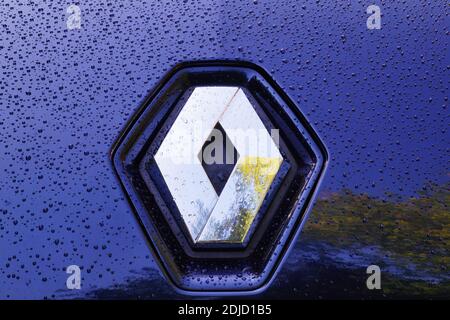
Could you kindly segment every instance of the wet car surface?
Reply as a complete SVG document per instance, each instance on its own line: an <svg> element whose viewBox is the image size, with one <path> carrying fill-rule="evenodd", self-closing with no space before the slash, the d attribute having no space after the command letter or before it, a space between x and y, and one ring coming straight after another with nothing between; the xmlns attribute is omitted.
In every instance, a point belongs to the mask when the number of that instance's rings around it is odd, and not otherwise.
<svg viewBox="0 0 450 320"><path fill-rule="evenodd" d="M68 1L31 1L0 4L0 131L0 298L180 298L159 273L142 232L114 174L110 157L111 147L130 118L142 104L144 98L170 69L180 62L217 59L253 62L265 69L298 106L325 144L330 154L328 171L321 185L319 195L301 234L272 286L258 297L300 298L448 298L450 291L448 264L449 249L448 82L448 60L445 4L442 0L425 4L420 1L381 3L383 17L381 30L367 30L366 2L306 1L302 3L259 1L132 1L85 1L78 3L81 9L81 29L69 30L66 26ZM366 289L367 265L379 265L383 271L383 290ZM74 291L66 289L66 267L80 265L82 273L82 289Z"/></svg>

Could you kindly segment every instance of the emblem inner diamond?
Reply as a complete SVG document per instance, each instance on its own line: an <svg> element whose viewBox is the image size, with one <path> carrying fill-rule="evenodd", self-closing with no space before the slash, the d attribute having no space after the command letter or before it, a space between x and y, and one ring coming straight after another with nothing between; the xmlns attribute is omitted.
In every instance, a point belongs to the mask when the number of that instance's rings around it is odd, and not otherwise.
<svg viewBox="0 0 450 320"><path fill-rule="evenodd" d="M209 242L243 243L258 212L283 161L279 148L259 117L243 90L238 87L218 87L196 87L193 91L155 154L155 160L158 167L193 241L196 243ZM233 160L234 166L219 193L206 172L198 155L202 154L203 146L217 126L221 127L238 155Z"/></svg>

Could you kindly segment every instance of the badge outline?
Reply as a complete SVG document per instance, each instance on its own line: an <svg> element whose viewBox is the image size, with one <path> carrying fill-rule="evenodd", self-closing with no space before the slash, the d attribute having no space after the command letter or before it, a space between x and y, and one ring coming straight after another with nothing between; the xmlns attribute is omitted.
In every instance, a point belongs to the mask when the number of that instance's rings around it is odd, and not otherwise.
<svg viewBox="0 0 450 320"><path fill-rule="evenodd" d="M149 93L136 111L132 115L113 144L110 153L113 170L127 199L135 214L151 250L159 269L178 293L190 295L236 295L257 294L268 288L281 268L309 216L310 211L324 176L329 160L329 153L319 136L297 106L281 87L277 84L265 69L253 63L244 61L211 60L206 61L182 62L171 68ZM302 191L294 205L295 219L291 217L288 222L289 226L282 227L282 245L277 245L272 255L277 252L276 261L272 263L268 273L262 279L262 283L251 289L235 290L228 289L222 290L187 289L178 286L162 261L157 248L149 231L137 211L136 205L128 191L115 163L120 148L141 117L146 111L148 106L158 95L167 83L181 70L195 67L233 67L250 69L262 77L262 78L286 105L288 110L292 112L299 123L295 125L295 129L307 140L312 139L308 143L312 143L315 149L314 155L319 158L316 162L320 165L315 169L315 178L311 180L307 188L309 192ZM268 268L268 262L264 268Z"/></svg>

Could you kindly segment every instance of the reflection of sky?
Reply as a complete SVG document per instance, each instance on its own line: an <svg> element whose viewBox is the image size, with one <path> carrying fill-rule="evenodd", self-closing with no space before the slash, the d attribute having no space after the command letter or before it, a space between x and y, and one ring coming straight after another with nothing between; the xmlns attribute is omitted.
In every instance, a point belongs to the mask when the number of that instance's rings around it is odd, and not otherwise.
<svg viewBox="0 0 450 320"><path fill-rule="evenodd" d="M4 27L0 44L1 58L0 98L0 297L43 297L65 288L64 267L75 263L83 267L83 288L102 287L123 283L131 271L152 265L150 254L111 168L108 154L114 139L148 92L171 66L180 61L199 59L239 59L253 61L265 67L300 107L325 142L331 155L329 168L322 190L337 190L348 188L380 196L386 191L408 195L421 188L426 180L443 182L448 171L446 150L448 143L447 125L448 81L445 76L448 59L446 47L443 3L435 2L423 7L416 1L383 5L383 30L367 31L365 25L365 9L360 3L338 6L334 2L293 5L291 1L263 1L212 6L208 2L184 7L179 3L167 9L161 2L132 4L128 1L116 1L104 8L96 1L82 1L83 30L66 31L64 17L69 2L61 1L50 4L22 6L10 3L0 14Z"/></svg>
<svg viewBox="0 0 450 320"><path fill-rule="evenodd" d="M444 274L434 274L422 268L418 268L414 263L404 259L394 259L389 252L384 252L381 247L375 246L352 246L343 248L339 248L324 242L315 242L305 241L299 246L302 250L294 250L291 259L286 268L292 271L299 271L299 266L303 263L320 263L326 265L333 265L338 268L343 269L348 269L365 270L369 265L376 264L381 266L383 271L398 278L402 279L421 280L429 282L438 282L446 280L450 280L450 275Z"/></svg>

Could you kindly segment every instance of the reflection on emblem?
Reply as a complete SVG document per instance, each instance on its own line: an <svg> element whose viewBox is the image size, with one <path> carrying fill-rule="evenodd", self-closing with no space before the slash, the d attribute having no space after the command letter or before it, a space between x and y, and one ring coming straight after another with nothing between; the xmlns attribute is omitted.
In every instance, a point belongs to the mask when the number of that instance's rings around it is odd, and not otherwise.
<svg viewBox="0 0 450 320"><path fill-rule="evenodd" d="M319 138L297 107L264 70L252 64L232 62L198 62L183 64L174 68L145 100L142 107L132 118L113 148L112 158L115 171L144 232L158 265L175 288L183 293L233 294L258 291L268 286L305 219L319 182L325 170L327 155L326 150Z"/></svg>
<svg viewBox="0 0 450 320"><path fill-rule="evenodd" d="M156 162L179 210L194 242L217 241L242 242L246 235L280 167L283 158L274 142L242 90L237 87L196 87L192 93L162 143L155 156ZM219 124L237 151L238 159L219 196L202 165L202 147L217 124ZM223 144L219 144L214 151L218 153ZM204 129L197 134L199 128ZM191 151L196 156L191 156Z"/></svg>

